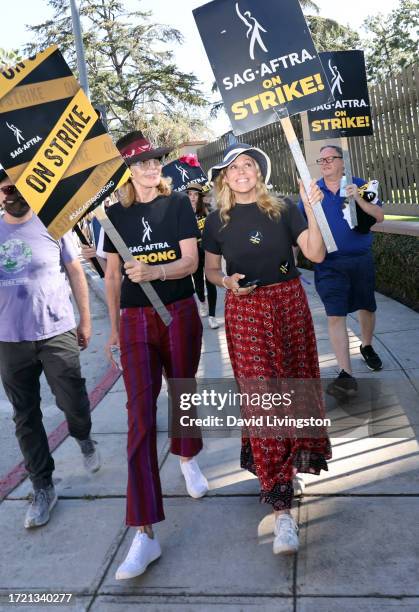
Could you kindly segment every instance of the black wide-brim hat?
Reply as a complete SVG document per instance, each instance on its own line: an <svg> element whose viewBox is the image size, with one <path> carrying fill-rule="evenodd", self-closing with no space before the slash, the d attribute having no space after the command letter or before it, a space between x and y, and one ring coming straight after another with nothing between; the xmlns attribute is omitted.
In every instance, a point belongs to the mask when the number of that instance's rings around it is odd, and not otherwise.
<svg viewBox="0 0 419 612"><path fill-rule="evenodd" d="M145 137L141 131L133 131L122 137L115 143L117 147L128 166L138 161L145 161L151 159L158 159L160 160L174 149L171 147L164 147L154 148L149 140Z"/></svg>
<svg viewBox="0 0 419 612"><path fill-rule="evenodd" d="M254 159L258 164L262 174L265 184L269 183L271 171L271 163L270 159L266 153L260 149L244 143L236 142L228 147L225 152L222 162L212 167L208 173L208 178L210 182L214 182L221 170L229 166L239 155L244 154L248 155Z"/></svg>

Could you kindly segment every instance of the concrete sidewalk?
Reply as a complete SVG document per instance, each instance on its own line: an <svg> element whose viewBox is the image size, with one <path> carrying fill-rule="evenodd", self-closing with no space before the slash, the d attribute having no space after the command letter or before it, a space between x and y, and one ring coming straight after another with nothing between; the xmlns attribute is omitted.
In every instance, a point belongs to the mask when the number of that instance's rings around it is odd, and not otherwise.
<svg viewBox="0 0 419 612"><path fill-rule="evenodd" d="M114 578L115 570L124 557L134 534L124 526L126 475L126 424L125 393L121 378L93 413L94 437L99 443L104 465L98 474L89 477L83 470L75 442L69 438L53 453L56 464L55 480L60 500L47 527L28 532L22 526L30 487L27 480L0 505L0 610L64 609L60 606L7 606L7 594L17 592L73 593L72 601L65 609L119 612L142 609L157 612L262 610L284 612L418 611L419 605L419 314L379 294L375 346L385 365L382 371L372 376L403 385L407 398L400 409L403 437L369 437L358 433L333 439L334 453L328 472L319 477L303 475L307 486L303 497L297 500L294 512L300 527L300 552L294 557L272 556L273 518L269 506L258 504L258 481L239 467L239 438L207 439L198 459L210 482L210 495L197 501L187 496L176 458L168 454L166 390L159 397L158 446L167 520L155 526L164 554L142 577L118 583ZM199 377L232 376L223 327L210 331L203 319L205 331ZM322 376L336 376L336 364L328 339L324 310L314 290L311 273L303 271L316 328ZM359 354L359 327L355 318L349 317L354 369L357 377L371 376ZM223 299L220 291L218 313L222 319Z"/></svg>

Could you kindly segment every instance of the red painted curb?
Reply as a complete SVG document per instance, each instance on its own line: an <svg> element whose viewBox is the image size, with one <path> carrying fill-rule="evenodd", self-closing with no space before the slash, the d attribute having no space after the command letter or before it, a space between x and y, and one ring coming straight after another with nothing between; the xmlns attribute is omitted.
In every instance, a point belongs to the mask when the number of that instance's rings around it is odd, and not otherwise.
<svg viewBox="0 0 419 612"><path fill-rule="evenodd" d="M89 395L91 410L92 412L121 376L121 371L114 368L110 367L103 377ZM19 462L4 478L0 479L0 502L4 500L10 492L14 489L28 476L23 462ZM65 420L53 430L48 437L49 446L52 453L68 436L68 430L67 423Z"/></svg>

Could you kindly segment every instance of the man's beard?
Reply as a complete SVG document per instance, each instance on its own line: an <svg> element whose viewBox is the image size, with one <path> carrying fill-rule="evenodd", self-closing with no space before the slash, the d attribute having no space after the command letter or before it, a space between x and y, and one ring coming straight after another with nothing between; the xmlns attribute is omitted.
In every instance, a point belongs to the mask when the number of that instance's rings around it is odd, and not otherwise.
<svg viewBox="0 0 419 612"><path fill-rule="evenodd" d="M9 199L4 202L4 210L10 215L16 218L20 218L26 215L30 208L29 206L20 194L12 199Z"/></svg>

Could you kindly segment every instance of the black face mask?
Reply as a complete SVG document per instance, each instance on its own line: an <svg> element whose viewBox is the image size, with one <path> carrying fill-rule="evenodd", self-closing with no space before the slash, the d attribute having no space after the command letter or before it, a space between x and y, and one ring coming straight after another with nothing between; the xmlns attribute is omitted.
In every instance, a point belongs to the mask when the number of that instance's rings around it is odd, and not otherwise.
<svg viewBox="0 0 419 612"><path fill-rule="evenodd" d="M3 203L4 209L7 213L16 218L20 218L24 216L31 209L19 192L15 191L12 195L8 195Z"/></svg>

